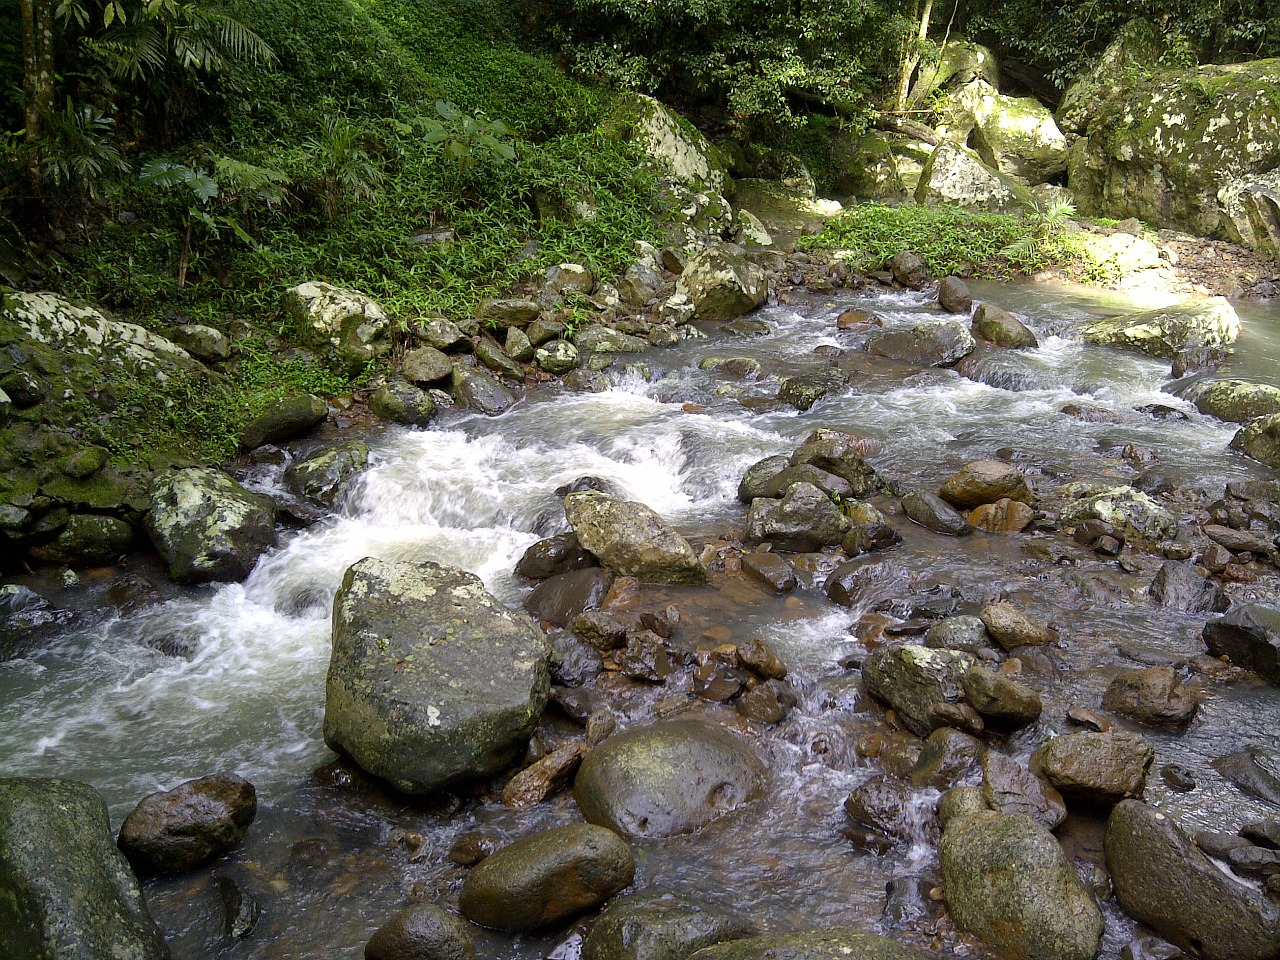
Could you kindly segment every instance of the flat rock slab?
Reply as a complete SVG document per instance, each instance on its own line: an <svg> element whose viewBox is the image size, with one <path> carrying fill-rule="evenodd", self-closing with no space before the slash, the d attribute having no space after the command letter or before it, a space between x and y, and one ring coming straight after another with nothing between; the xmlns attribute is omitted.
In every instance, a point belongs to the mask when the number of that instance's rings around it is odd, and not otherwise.
<svg viewBox="0 0 1280 960"><path fill-rule="evenodd" d="M434 563L395 563L366 557L348 569L335 598L324 729L326 744L407 793L425 794L460 780L493 775L513 761L526 744L548 699L550 648L531 618L503 607L474 575Z"/></svg>
<svg viewBox="0 0 1280 960"><path fill-rule="evenodd" d="M1214 297L1173 306L1092 321L1084 327L1084 339L1088 343L1138 350L1156 357L1170 358L1193 341L1209 346L1228 345L1238 338L1240 330L1239 320L1230 303L1224 297Z"/></svg>

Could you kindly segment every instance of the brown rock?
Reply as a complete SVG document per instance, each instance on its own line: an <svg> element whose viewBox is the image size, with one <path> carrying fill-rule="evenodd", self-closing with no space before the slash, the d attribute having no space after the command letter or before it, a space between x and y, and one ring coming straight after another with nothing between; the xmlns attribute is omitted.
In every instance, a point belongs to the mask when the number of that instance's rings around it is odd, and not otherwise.
<svg viewBox="0 0 1280 960"><path fill-rule="evenodd" d="M1005 813L1020 813L1030 816L1051 830L1061 824L1066 816L1066 805L1059 791L1010 758L989 750L982 759L983 773L982 796L987 805L994 810Z"/></svg>
<svg viewBox="0 0 1280 960"><path fill-rule="evenodd" d="M140 873L180 872L191 869L230 851L241 841L256 814L256 793L252 784L235 774L216 774L184 783L170 791L155 793L144 798L125 819L119 837L120 849Z"/></svg>
<svg viewBox="0 0 1280 960"><path fill-rule="evenodd" d="M1055 637L1052 631L1046 626L1033 619L1009 602L999 602L986 607L978 614L991 636L1007 651L1017 647L1030 645L1039 646L1052 643Z"/></svg>
<svg viewBox="0 0 1280 960"><path fill-rule="evenodd" d="M738 656L745 667L763 678L781 680L788 675L788 668L772 649L760 639L755 638L738 648Z"/></svg>
<svg viewBox="0 0 1280 960"><path fill-rule="evenodd" d="M939 491L940 496L954 506L968 509L984 504L989 504L1005 498L1031 504L1033 497L1025 476L1016 467L1000 461L984 460L969 463L945 481Z"/></svg>
<svg viewBox="0 0 1280 960"><path fill-rule="evenodd" d="M739 698L736 704L736 708L739 714L748 719L763 723L778 724L787 717L795 703L795 696L787 684L779 680L769 680L758 685Z"/></svg>
<svg viewBox="0 0 1280 960"><path fill-rule="evenodd" d="M1034 519L1035 511L1024 503L1006 498L1002 498L995 503L979 505L970 512L968 519L970 525L978 529L996 533L1017 533L1023 531Z"/></svg>
<svg viewBox="0 0 1280 960"><path fill-rule="evenodd" d="M1198 689L1194 686L1183 683L1173 668L1168 666L1152 667L1123 670L1109 683L1102 704L1106 709L1128 716L1143 723L1160 726L1179 727L1189 723L1198 708Z"/></svg>
<svg viewBox="0 0 1280 960"><path fill-rule="evenodd" d="M569 783L583 758L591 750L585 743L575 742L566 745L544 756L514 776L502 791L502 801L505 806L514 809L522 809L534 806Z"/></svg>
<svg viewBox="0 0 1280 960"><path fill-rule="evenodd" d="M1106 733L1081 732L1059 736L1035 752L1032 758L1032 769L1053 784L1066 798L1086 803L1111 805L1127 798L1142 798L1146 775L1154 757L1154 749L1142 737L1122 731L1113 731Z"/></svg>

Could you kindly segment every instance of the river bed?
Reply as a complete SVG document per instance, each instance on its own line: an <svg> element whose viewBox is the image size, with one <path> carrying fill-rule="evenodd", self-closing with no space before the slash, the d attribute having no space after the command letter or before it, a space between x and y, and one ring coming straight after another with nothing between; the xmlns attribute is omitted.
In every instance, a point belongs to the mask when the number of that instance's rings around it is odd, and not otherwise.
<svg viewBox="0 0 1280 960"><path fill-rule="evenodd" d="M1168 362L1083 345L1078 328L1091 317L1136 308L1119 296L1063 286L974 284L973 293L1017 313L1040 336L1039 348L1001 354L983 363L980 383L949 370L904 371L892 363L867 362L853 383L803 412L767 404L779 377L823 368L833 347L855 352L863 334L836 330L835 317L849 306L875 310L893 327L937 316L924 294L882 291L804 295L761 311L769 336L736 339L708 326L709 338L618 362L603 393L572 394L553 384L534 388L501 418L450 410L428 431L387 428L371 438L372 464L337 515L285 538L243 584L173 590L166 601L120 617L103 597L119 570L87 572L73 588L43 577L21 579L80 616L53 644L0 666L0 748L6 775L66 776L89 781L105 795L115 826L143 795L215 771L237 772L257 786L260 812L242 848L210 869L146 883L149 904L179 960L222 954L248 958L358 957L368 936L402 904L423 897L453 907L464 871L445 859L453 840L474 829L503 840L580 818L568 793L523 813L507 810L483 787L417 802L385 792L334 760L321 738L331 599L346 567L363 557L437 561L473 571L503 601L516 608L530 588L510 572L527 546L566 527L554 489L583 475L604 478L675 523L697 545L727 545L745 524L736 486L747 466L768 455L791 452L812 429L829 426L879 442L871 461L885 478L931 490L967 461L1000 457L1024 467L1038 492L1075 478L1129 483L1135 475L1124 448L1148 449L1169 481L1217 496L1232 481L1274 475L1226 446L1236 430L1160 390L1170 377ZM900 600L945 583L972 606L1007 598L1059 629L1061 647L1027 678L1045 699L1045 716L1002 748L1022 760L1049 735L1069 730L1064 714L1073 703L1097 707L1108 681L1121 667L1193 656L1205 618L1156 609L1142 598L1154 566L1122 568L1054 534L939 536L893 516L904 544L871 559L877 566L865 605L837 608L821 593L825 562L814 557L809 588L781 598L736 572L715 572L708 587L649 589L645 600L681 610L678 640L692 647L713 627L738 642L764 637L788 662L801 707L773 730L745 723L728 707L694 701L685 680L601 698L626 727L681 710L704 712L756 741L773 774L767 798L693 836L638 844L636 889L664 888L744 910L772 932L853 923L962 957L989 954L933 916L892 931L882 917L887 882L908 875L936 884L936 855L928 844L905 844L883 856L860 851L841 835L843 798L881 768L856 750L859 740L884 732L883 710L862 701L845 659L865 649L859 624L880 600ZM1192 727L1181 735L1142 729L1157 750L1146 797L1190 828L1233 829L1276 812L1222 780L1208 762L1248 744L1280 749L1280 692L1260 684L1210 687ZM1245 330L1234 354L1217 374L1280 384L1280 306L1241 306ZM263 908L256 930L241 943L224 944L217 877L233 877ZM516 938L477 931L477 953L487 960L529 960L552 952L573 930ZM1060 831L1077 857L1100 859L1098 821L1076 816ZM1116 958L1137 925L1109 906L1102 957ZM735 380L699 364L713 357L755 359L764 374ZM1170 761L1190 768L1198 789L1176 794L1154 772ZM259 465L246 475L251 487L277 490L281 466ZM1257 584L1231 585L1232 598L1276 595L1274 571ZM129 572L162 581L156 561L138 558ZM550 739L575 734L562 718L547 725ZM1175 421L1143 411L1155 405L1187 415ZM1087 417L1064 415L1068 403L1099 412Z"/></svg>

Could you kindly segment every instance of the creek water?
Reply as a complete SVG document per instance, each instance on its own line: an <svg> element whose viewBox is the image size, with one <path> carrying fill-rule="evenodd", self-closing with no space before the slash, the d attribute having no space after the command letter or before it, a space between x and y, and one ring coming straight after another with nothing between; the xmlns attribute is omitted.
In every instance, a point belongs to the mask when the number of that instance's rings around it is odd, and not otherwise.
<svg viewBox="0 0 1280 960"><path fill-rule="evenodd" d="M1235 430L1166 393L1168 362L1083 345L1078 329L1090 317L1136 308L1119 296L1062 287L973 284L975 295L1018 313L1041 337L1038 349L992 355L970 380L950 370L912 370L856 353L862 334L837 331L835 317L851 305L878 311L891 327L937 316L922 294L850 291L770 306L759 314L772 331L759 338L708 337L618 363L605 393L570 394L553 385L536 388L498 419L451 410L427 431L388 429L372 438L372 464L336 515L284 539L243 584L176 590L165 601L121 617L102 597L116 571L86 574L75 588L25 579L78 616L53 642L0 666L0 751L5 775L65 775L90 782L106 796L115 826L142 795L218 770L238 772L258 787L259 815L242 847L210 870L146 883L147 898L178 959L223 955L264 958L357 957L371 933L400 905L423 897L453 906L464 873L444 856L456 838L477 829L500 841L578 818L569 793L522 813L508 810L483 788L414 802L383 791L334 761L321 738L331 599L346 567L365 556L433 560L472 570L503 601L517 608L529 587L510 572L527 546L566 527L554 489L582 475L600 476L670 520L699 545L730 539L745 523L736 485L747 467L764 456L790 452L814 427L835 427L879 442L872 462L885 477L930 490L971 459L1008 458L1023 466L1041 491L1071 479L1129 482L1136 473L1123 456L1127 445L1147 449L1170 481L1218 496L1227 481L1273 474L1226 447ZM1127 570L1051 535L941 537L894 516L904 544L870 558L865 601L849 609L832 605L820 591L831 557L805 557L808 583L784 598L734 573L715 573L709 587L649 589L645 599L680 609L678 640L691 646L712 626L740 641L763 636L788 662L801 705L776 729L752 728L729 708L694 701L685 680L649 690L616 683L595 693L628 726L683 707L708 713L754 740L771 767L768 797L694 836L638 844L637 889L665 888L742 909L771 931L853 923L958 956L988 955L931 914L898 923L883 916L887 883L920 876L925 890L937 883L935 850L922 840L879 855L857 849L840 834L844 796L881 769L855 749L859 739L884 730L882 711L862 700L844 659L865 649L859 621L875 607L949 584L972 606L1006 597L1059 628L1063 643L1027 674L1046 702L1044 718L999 748L1022 761L1046 736L1068 730L1064 712L1072 703L1097 707L1108 680L1125 665L1171 661L1197 653L1204 618L1156 609L1142 595L1154 568ZM1219 778L1208 762L1250 744L1279 748L1280 693L1259 683L1210 688L1194 725L1181 735L1142 730L1157 750L1147 797L1189 827L1230 828L1275 813ZM1280 307L1250 305L1237 351L1217 375L1278 382ZM776 377L820 370L832 363L830 346L858 359L850 382L804 413L762 402L776 391ZM262 916L250 937L230 945L223 939L218 877L231 877L261 904ZM517 938L476 931L481 958L543 957L573 937L561 929ZM1100 861L1100 820L1073 815L1061 832L1073 856ZM1109 908L1103 957L1116 957L1137 926ZM1199 784L1190 794L1170 791L1153 772L1169 761L1189 767ZM763 372L737 380L703 364L709 358L751 358ZM1233 598L1275 597L1273 579L1231 587ZM281 467L252 467L249 485L277 490ZM545 738L570 735L571 723L550 721ZM1154 417L1151 405L1176 409L1186 420ZM142 558L134 572L160 574Z"/></svg>

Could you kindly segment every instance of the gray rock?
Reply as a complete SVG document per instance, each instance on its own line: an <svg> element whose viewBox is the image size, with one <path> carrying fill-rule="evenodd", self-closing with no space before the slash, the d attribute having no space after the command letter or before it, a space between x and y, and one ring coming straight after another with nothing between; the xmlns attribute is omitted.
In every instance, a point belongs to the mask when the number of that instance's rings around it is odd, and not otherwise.
<svg viewBox="0 0 1280 960"><path fill-rule="evenodd" d="M503 377L519 382L524 380L524 372L520 365L510 358L500 345L488 337L480 337L475 344L475 355L478 360L491 370Z"/></svg>
<svg viewBox="0 0 1280 960"><path fill-rule="evenodd" d="M698 583L706 580L706 572L690 544L655 513L643 504L621 500L592 490L569 494L564 500L566 517L583 547L597 557L603 565L621 576L633 576L643 581L661 583Z"/></svg>
<svg viewBox="0 0 1280 960"><path fill-rule="evenodd" d="M1262 894L1227 876L1203 853L1197 849L1171 818L1136 800L1125 800L1116 806L1108 822L1104 847L1118 903L1130 914L1167 939L1204 960L1274 960L1280 938L1280 910Z"/></svg>
<svg viewBox="0 0 1280 960"><path fill-rule="evenodd" d="M299 328L307 333L311 341L323 344L348 373L355 374L372 360L384 355L390 350L392 327L390 320L377 303L359 291L336 287L322 282L307 282L289 289L284 296L285 309Z"/></svg>
<svg viewBox="0 0 1280 960"><path fill-rule="evenodd" d="M999 346L1016 349L1033 348L1038 346L1038 339L1030 329L1011 313L992 304L982 303L975 310L972 322L972 332L976 337Z"/></svg>
<svg viewBox="0 0 1280 960"><path fill-rule="evenodd" d="M781 455L764 458L749 467L739 484L737 498L744 503L751 503L754 499L767 496L773 480L779 474L790 466L790 458Z"/></svg>
<svg viewBox="0 0 1280 960"><path fill-rule="evenodd" d="M1085 342L1141 351L1153 356L1170 358L1193 342L1209 346L1228 345L1237 339L1240 329L1238 317L1229 302L1223 297L1212 298L1114 317L1097 319L1085 325L1083 332Z"/></svg>
<svg viewBox="0 0 1280 960"><path fill-rule="evenodd" d="M866 349L874 355L924 366L951 366L975 349L976 343L966 327L958 321L944 320L921 323L907 330L885 330L873 332L866 341Z"/></svg>
<svg viewBox="0 0 1280 960"><path fill-rule="evenodd" d="M1018 728L1034 722L1040 717L1043 707L1040 697L1029 686L980 664L976 664L966 671L962 678L962 684L967 702L985 719L1003 728Z"/></svg>
<svg viewBox="0 0 1280 960"><path fill-rule="evenodd" d="M1254 672L1273 685L1280 685L1280 610L1258 604L1244 604L1224 616L1207 623L1203 631L1203 636L1209 652L1214 657L1227 657L1235 665Z"/></svg>
<svg viewBox="0 0 1280 960"><path fill-rule="evenodd" d="M986 166L977 153L963 146L944 142L935 148L924 163L914 194L917 204L961 206L972 209L1010 212L1029 203L1033 196L1024 184L1005 174Z"/></svg>
<svg viewBox="0 0 1280 960"><path fill-rule="evenodd" d="M759 267L719 246L712 246L690 258L679 278L677 292L689 296L698 319L713 321L727 321L732 320L761 306L768 299L768 282L764 271Z"/></svg>
<svg viewBox="0 0 1280 960"><path fill-rule="evenodd" d="M590 295L594 289L596 282L592 271L583 265L575 263L564 263L548 267L544 274L543 289L549 293L559 296L570 294Z"/></svg>
<svg viewBox="0 0 1280 960"><path fill-rule="evenodd" d="M1147 773L1154 758L1154 750L1146 740L1134 734L1115 730L1106 732L1079 732L1056 737L1033 754L1032 769L1046 779L1069 800L1090 804L1111 805L1128 798L1143 798Z"/></svg>
<svg viewBox="0 0 1280 960"><path fill-rule="evenodd" d="M479 306L479 317L483 322L501 330L511 326L526 327L540 316L543 308L537 301L519 298L488 299Z"/></svg>
<svg viewBox="0 0 1280 960"><path fill-rule="evenodd" d="M1183 682L1171 665L1121 670L1108 685L1103 698L1103 707L1146 724L1170 727L1181 727L1190 722L1198 707L1198 689Z"/></svg>
<svg viewBox="0 0 1280 960"><path fill-rule="evenodd" d="M377 416L390 422L406 426L426 427L434 420L437 410L435 402L430 393L404 380L397 379L380 384L369 399L370 410Z"/></svg>
<svg viewBox="0 0 1280 960"><path fill-rule="evenodd" d="M244 578L262 553L275 544L274 505L266 496L250 493L228 476L216 470L192 467L167 470L155 476L149 498L150 508L146 518L147 530L174 580L180 582L238 581Z"/></svg>
<svg viewBox="0 0 1280 960"><path fill-rule="evenodd" d="M366 557L348 569L334 601L332 652L328 676L324 732L326 744L407 793L427 793L461 780L493 775L513 761L531 736L548 696L550 651L544 636L527 616L511 612L488 593L473 575L432 563L393 563Z"/></svg>
<svg viewBox="0 0 1280 960"><path fill-rule="evenodd" d="M1280 807L1280 758L1257 747L1250 747L1216 759L1212 763L1213 768L1247 794Z"/></svg>
<svg viewBox="0 0 1280 960"><path fill-rule="evenodd" d="M1010 956L1039 960L1092 960L1097 954L1104 925L1099 908L1051 832L1028 816L987 811L976 811L948 820L939 847L947 907L956 924Z"/></svg>
<svg viewBox="0 0 1280 960"><path fill-rule="evenodd" d="M649 349L648 341L612 328L600 325L592 325L584 328L573 335L573 343L582 354L602 354L643 353Z"/></svg>
<svg viewBox="0 0 1280 960"><path fill-rule="evenodd" d="M977 738L953 728L945 727L933 731L927 739L910 774L909 781L911 786L917 789L930 788L944 791L957 786L979 786L983 780L982 759L986 751L985 745Z"/></svg>
<svg viewBox="0 0 1280 960"><path fill-rule="evenodd" d="M985 460L968 463L944 482L939 491L939 495L950 504L961 509L970 509L986 504L992 504L1004 498L1028 504L1034 503L1034 499L1024 474L1014 466L1000 461Z"/></svg>
<svg viewBox="0 0 1280 960"><path fill-rule="evenodd" d="M364 960L476 960L476 954L466 924L438 907L427 903L416 903L400 911L374 933L365 946Z"/></svg>
<svg viewBox="0 0 1280 960"><path fill-rule="evenodd" d="M749 508L744 543L756 544L768 541L777 548L799 552L813 551L829 545L838 544L850 528L850 522L827 494L811 483L799 482L790 485L781 500L762 498L754 500Z"/></svg>
<svg viewBox="0 0 1280 960"><path fill-rule="evenodd" d="M1120 486L1087 496L1068 505L1061 511L1062 526L1078 525L1088 520L1097 520L1108 523L1122 531L1126 539L1147 539L1159 542L1176 537L1178 526L1177 518L1147 495L1127 486Z"/></svg>
<svg viewBox="0 0 1280 960"><path fill-rule="evenodd" d="M4 932L0 952L7 960L97 960L167 960L169 954L161 934L149 914L138 883L111 835L106 805L96 791L87 784L65 779L0 778L0 875L5 893L0 899L0 927Z"/></svg>
<svg viewBox="0 0 1280 960"><path fill-rule="evenodd" d="M635 869L634 856L625 841L612 831L592 824L575 824L548 830L520 839L486 858L466 875L459 900L459 910L468 920L490 928L513 932L536 930L596 906L631 883Z"/></svg>
<svg viewBox="0 0 1280 960"><path fill-rule="evenodd" d="M844 804L845 813L853 822L870 828L884 835L904 840L918 839L921 835L933 840L937 832L930 836L932 826L920 823L912 805L912 789L909 785L890 776L875 776L859 785L849 794Z"/></svg>
<svg viewBox="0 0 1280 960"><path fill-rule="evenodd" d="M887 264L887 268L897 282L907 287L918 288L924 284L929 278L928 268L923 258L914 252L900 251L892 256Z"/></svg>
<svg viewBox="0 0 1280 960"><path fill-rule="evenodd" d="M956 651L931 649L913 644L878 649L863 663L862 674L863 687L868 694L896 710L904 724L913 732L922 737L929 735L935 725L931 719L931 708L937 703L960 703L963 699L961 676L973 663L972 656Z"/></svg>
<svg viewBox="0 0 1280 960"><path fill-rule="evenodd" d="M325 420L328 414L327 404L317 397L310 395L299 395L284 398L271 403L263 412L244 427L240 435L240 444L244 449L251 450L268 443L280 443L297 437L309 432Z"/></svg>
<svg viewBox="0 0 1280 960"><path fill-rule="evenodd" d="M981 792L985 806L997 812L1026 815L1050 830L1056 829L1065 819L1067 814L1066 804L1058 790L1014 760L990 749L982 757L983 778Z"/></svg>
<svg viewBox="0 0 1280 960"><path fill-rule="evenodd" d="M171 339L190 354L201 360L213 363L229 359L231 354L231 344L226 335L211 327L200 324L187 324L176 327L172 332Z"/></svg>
<svg viewBox="0 0 1280 960"><path fill-rule="evenodd" d="M1240 429L1231 440L1230 447L1240 451L1250 458L1280 470L1280 414L1272 414L1257 418Z"/></svg>
<svg viewBox="0 0 1280 960"><path fill-rule="evenodd" d="M66 564L76 566L114 563L129 550L134 538L134 529L126 522L117 518L92 514L72 514L53 540L31 548L29 552L32 557L43 562Z"/></svg>
<svg viewBox="0 0 1280 960"><path fill-rule="evenodd" d="M971 616L953 616L945 618L929 628L924 637L924 645L931 648L959 650L976 655L984 651L990 651L992 643L985 625L980 618Z"/></svg>
<svg viewBox="0 0 1280 960"><path fill-rule="evenodd" d="M880 480L873 468L864 458L864 452L870 448L866 441L852 435L829 429L819 429L810 434L791 456L790 461L792 465L811 465L849 482L852 497L867 497L878 491Z"/></svg>
<svg viewBox="0 0 1280 960"><path fill-rule="evenodd" d="M824 370L785 378L779 388L778 399L802 412L810 410L818 401L846 385L844 379L835 371Z"/></svg>
<svg viewBox="0 0 1280 960"><path fill-rule="evenodd" d="M510 327L507 332L504 342L504 350L511 360L521 363L527 363L534 359L535 348L530 338L525 331L517 327Z"/></svg>
<svg viewBox="0 0 1280 960"><path fill-rule="evenodd" d="M369 447L360 440L351 440L322 451L302 461L296 462L286 468L283 478L286 485L295 495L332 508L340 502L354 477L368 466Z"/></svg>
<svg viewBox="0 0 1280 960"><path fill-rule="evenodd" d="M223 855L238 846L256 815L256 793L252 784L235 774L217 774L184 783L174 789L147 795L125 818L120 831L119 847L140 874L184 872Z"/></svg>
<svg viewBox="0 0 1280 960"><path fill-rule="evenodd" d="M537 542L528 548L517 563L515 569L516 575L533 580L543 580L555 575L599 565L597 559L582 547L575 533L570 532L551 537Z"/></svg>
<svg viewBox="0 0 1280 960"><path fill-rule="evenodd" d="M402 363L401 372L404 378L412 383L427 384L442 380L450 375L453 365L452 360L439 349L431 346L425 346L408 351L405 355Z"/></svg>
<svg viewBox="0 0 1280 960"><path fill-rule="evenodd" d="M703 947L756 935L758 931L754 923L738 914L670 893L649 893L618 898L592 924L590 932L582 946L581 960L682 960Z"/></svg>
<svg viewBox="0 0 1280 960"><path fill-rule="evenodd" d="M794 590L798 583L795 568L783 558L771 552L757 550L742 554L743 570L753 578L780 593L786 593Z"/></svg>
<svg viewBox="0 0 1280 960"><path fill-rule="evenodd" d="M972 298L968 288L964 281L954 276L949 276L940 281L938 289L938 302L942 309L950 313L968 313L973 304Z"/></svg>
<svg viewBox="0 0 1280 960"><path fill-rule="evenodd" d="M523 332L534 348L540 347L552 340L563 338L567 332L567 326L561 321L542 318L529 325Z"/></svg>
<svg viewBox="0 0 1280 960"><path fill-rule="evenodd" d="M1235 379L1227 380L1199 381L1178 392L1179 396L1192 402L1201 412L1229 422L1246 423L1258 417L1280 413L1280 388L1269 385Z"/></svg>
<svg viewBox="0 0 1280 960"><path fill-rule="evenodd" d="M541 581L525 599L525 608L535 619L565 628L580 614L600 607L614 579L613 573L599 567L591 567L554 575Z"/></svg>
<svg viewBox="0 0 1280 960"><path fill-rule="evenodd" d="M495 416L504 412L517 402L515 395L488 372L463 364L456 364L453 368L450 381L450 391L459 403L477 410L489 416Z"/></svg>
<svg viewBox="0 0 1280 960"><path fill-rule="evenodd" d="M1230 605L1230 600L1218 585L1202 575L1190 564L1184 562L1167 561L1158 570L1148 591L1153 600L1162 608L1186 613L1225 612Z"/></svg>
<svg viewBox="0 0 1280 960"><path fill-rule="evenodd" d="M910 491L902 497L903 512L913 521L932 531L951 536L961 536L972 532L972 528L965 517L936 495L922 491Z"/></svg>
<svg viewBox="0 0 1280 960"><path fill-rule="evenodd" d="M698 720L675 720L631 730L608 739L583 762L574 787L580 811L589 822L606 825L629 837L660 837L692 832L729 814L761 794L766 780L766 769L753 748L724 729Z"/></svg>
<svg viewBox="0 0 1280 960"><path fill-rule="evenodd" d="M458 324L445 318L431 318L419 322L412 330L415 339L441 351L460 348L468 343L468 337Z"/></svg>
<svg viewBox="0 0 1280 960"><path fill-rule="evenodd" d="M731 941L702 949L689 956L687 960L833 960L931 960L929 953L859 929L834 927L791 933L766 935Z"/></svg>
<svg viewBox="0 0 1280 960"><path fill-rule="evenodd" d="M578 349L569 341L561 339L554 339L539 346L535 352L535 362L540 369L555 375L565 374L579 366L580 356Z"/></svg>

